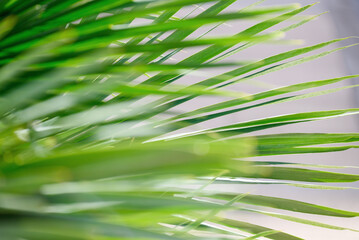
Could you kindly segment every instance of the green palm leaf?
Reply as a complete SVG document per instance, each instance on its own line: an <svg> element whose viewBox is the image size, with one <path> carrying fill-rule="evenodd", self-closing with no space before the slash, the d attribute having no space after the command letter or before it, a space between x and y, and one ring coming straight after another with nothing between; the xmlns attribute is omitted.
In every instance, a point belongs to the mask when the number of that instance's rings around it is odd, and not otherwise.
<svg viewBox="0 0 359 240"><path fill-rule="evenodd" d="M225 216L229 212L262 215L307 225L336 230L359 230L329 224L313 219L309 216L345 218L357 217L359 213L283 197L247 193L222 186L251 186L255 184L284 187L311 188L317 191L355 189L349 185L330 185L359 181L359 175L339 171L356 167L334 166L287 161L261 161L262 156L272 156L343 151L358 148L359 135L355 133L291 133L262 135L259 130L356 114L357 108L306 112L297 112L206 128L196 125L206 121L268 105L275 107L288 102L330 94L357 86L331 87L335 83L358 77L357 75L305 82L251 94L224 89L230 85L245 81L251 82L254 78L324 57L349 46L325 50L325 48L349 38L337 39L280 53L256 61L222 62L227 58L257 45L285 42L284 33L297 28L318 17L300 15L314 5L301 6L297 4L261 7L262 0L242 9L230 8L237 0L123 0L119 1L41 0L0 0L0 194L0 233L1 239L209 239L254 239L261 238L283 240L300 238L278 230ZM230 36L209 37L210 33L230 21L251 21L253 25ZM184 103L191 103L204 96L218 97L219 101L187 112L178 112L177 107ZM200 76L201 80L181 85L175 81L192 76ZM206 71L218 68L231 68L223 73L209 76ZM280 24L286 25L277 30L271 28ZM324 86L329 88L315 91L311 89Z"/></svg>

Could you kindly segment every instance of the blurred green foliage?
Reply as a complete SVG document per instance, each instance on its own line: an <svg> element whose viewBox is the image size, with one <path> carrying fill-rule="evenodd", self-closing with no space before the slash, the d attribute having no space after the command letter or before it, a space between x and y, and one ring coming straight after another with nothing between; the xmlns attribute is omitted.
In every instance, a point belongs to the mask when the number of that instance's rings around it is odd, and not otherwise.
<svg viewBox="0 0 359 240"><path fill-rule="evenodd" d="M326 51L325 47L346 39L339 39L281 53L258 61L229 63L222 60L245 49L264 43L296 43L282 39L285 33L318 17L300 15L312 5L302 7L297 4L267 7L259 6L262 1L242 9L228 8L237 0L81 0L0 0L0 157L0 239L96 239L100 240L121 239L255 239L261 237L278 240L301 239L287 233L227 217L223 214L228 210L262 215L331 229L357 231L293 216L291 212L346 218L356 217L359 213L346 211L289 199L257 195L237 191L222 186L257 184L276 185L337 190L346 188L321 183L358 181L359 176L333 171L334 167L288 162L270 162L258 161L253 157L339 151L358 147L359 134L289 133L258 136L257 131L292 124L337 117L358 113L359 109L349 109L289 114L205 129L199 128L196 124L249 109L328 94L355 86L316 91L311 89L358 77L350 76L302 83L264 91L253 95L220 88L323 57L342 48ZM252 20L254 25L231 36L206 37L206 35L226 22L234 20ZM197 100L203 96L221 97L220 102L183 113L174 110L180 104ZM206 79L184 86L176 84L176 79L199 74ZM209 78L205 73L206 69L230 67L230 71ZM182 60L168 61L185 48L197 49ZM207 26L204 35L193 37L192 33ZM287 25L280 30L266 31L272 27L282 23ZM304 95L300 90L313 91Z"/></svg>

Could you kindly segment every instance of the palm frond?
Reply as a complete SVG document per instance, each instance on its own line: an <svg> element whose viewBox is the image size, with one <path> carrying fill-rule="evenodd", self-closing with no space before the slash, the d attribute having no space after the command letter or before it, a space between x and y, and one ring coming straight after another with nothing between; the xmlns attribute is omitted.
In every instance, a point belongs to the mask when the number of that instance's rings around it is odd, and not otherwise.
<svg viewBox="0 0 359 240"><path fill-rule="evenodd" d="M329 49L325 48L348 38L337 39L280 53L257 61L224 62L220 61L260 44L279 43L286 33L320 16L305 16L301 14L314 5L301 6L297 4L263 7L260 1L242 9L228 8L237 0L123 0L119 1L63 0L0 0L0 47L0 233L1 239L202 239L256 239L293 240L302 238L272 228L225 216L229 212L263 215L288 221L324 228L357 232L358 230L329 224L311 219L311 215L344 218L358 217L358 212L343 210L288 198L253 194L224 187L233 186L262 185L337 191L351 188L346 185L337 186L329 183L348 183L358 181L359 175L336 171L350 166L333 166L287 161L262 161L259 157L343 151L358 148L359 135L355 133L290 133L264 135L257 131L294 124L358 114L358 108L292 113L202 129L198 124L224 116L269 105L275 108L278 104L329 94L357 86L336 87L312 92L313 88L326 86L357 77L358 75L304 82L250 94L228 90L227 86L315 60L351 46ZM227 21L251 21L253 25L230 36L208 37L210 33ZM193 102L203 96L217 97L220 101L186 112L178 112L177 108L180 104ZM202 79L186 85L175 83L181 78L199 75ZM205 71L218 68L231 68L223 73L211 76ZM175 61L171 60L185 50L191 52ZM288 24L278 30L271 28L280 24ZM204 34L198 35L197 30L204 30Z"/></svg>

